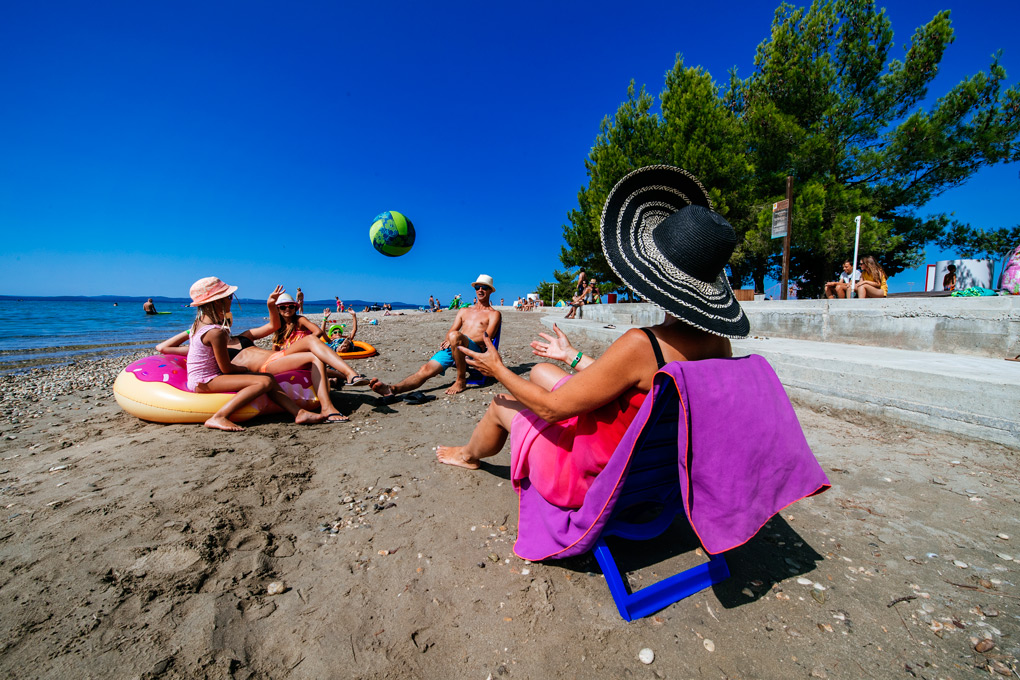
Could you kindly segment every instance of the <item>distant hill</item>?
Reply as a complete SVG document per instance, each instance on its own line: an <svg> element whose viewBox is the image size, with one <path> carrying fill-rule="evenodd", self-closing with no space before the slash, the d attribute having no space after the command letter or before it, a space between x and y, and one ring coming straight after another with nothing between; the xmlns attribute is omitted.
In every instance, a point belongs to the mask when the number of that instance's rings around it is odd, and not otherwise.
<svg viewBox="0 0 1020 680"><path fill-rule="evenodd" d="M100 302L134 303L141 304L148 300L148 296L123 296L111 295L89 296L18 296L0 295L0 301L30 301L63 302L95 301ZM396 301L368 301L353 299L344 301L345 306L353 306L357 310L376 304L380 305L387 302L395 309L417 309L420 305ZM305 299L305 313L320 313L323 308L335 309L335 300L309 300ZM184 305L190 303L190 298L184 298L157 296L152 296L154 303L169 305ZM244 304L265 305L265 299L238 298Z"/></svg>

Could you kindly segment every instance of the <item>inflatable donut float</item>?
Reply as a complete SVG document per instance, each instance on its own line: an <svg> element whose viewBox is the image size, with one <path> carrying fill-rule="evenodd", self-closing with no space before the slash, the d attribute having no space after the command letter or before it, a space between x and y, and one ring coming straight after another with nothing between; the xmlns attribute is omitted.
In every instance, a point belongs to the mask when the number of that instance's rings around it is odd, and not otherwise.
<svg viewBox="0 0 1020 680"><path fill-rule="evenodd" d="M116 378L113 389L117 402L126 412L143 420L161 423L203 423L229 400L235 393L195 393L187 389L186 357L157 355L144 358L129 364ZM275 376L282 389L302 408L317 411L319 407L308 369L283 372ZM232 421L243 422L261 414L281 413L281 408L264 394L230 416Z"/></svg>

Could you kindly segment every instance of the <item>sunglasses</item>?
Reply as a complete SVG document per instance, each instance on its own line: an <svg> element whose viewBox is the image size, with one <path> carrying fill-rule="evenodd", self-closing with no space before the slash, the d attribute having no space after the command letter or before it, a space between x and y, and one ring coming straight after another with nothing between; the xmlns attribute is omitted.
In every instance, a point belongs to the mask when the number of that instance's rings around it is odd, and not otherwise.
<svg viewBox="0 0 1020 680"><path fill-rule="evenodd" d="M487 286L486 286L482 284L477 284L472 287L477 291L480 290L488 290Z"/></svg>
<svg viewBox="0 0 1020 680"><path fill-rule="evenodd" d="M278 309L297 309L297 305L295 304L285 304L281 305L277 305Z"/></svg>

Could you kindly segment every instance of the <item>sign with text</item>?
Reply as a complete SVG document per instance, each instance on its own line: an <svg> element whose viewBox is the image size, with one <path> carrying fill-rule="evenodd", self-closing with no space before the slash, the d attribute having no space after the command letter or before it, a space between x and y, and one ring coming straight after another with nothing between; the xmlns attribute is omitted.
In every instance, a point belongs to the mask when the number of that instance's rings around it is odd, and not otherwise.
<svg viewBox="0 0 1020 680"><path fill-rule="evenodd" d="M789 212L789 201L785 199L773 204L772 227L771 239L786 237Z"/></svg>

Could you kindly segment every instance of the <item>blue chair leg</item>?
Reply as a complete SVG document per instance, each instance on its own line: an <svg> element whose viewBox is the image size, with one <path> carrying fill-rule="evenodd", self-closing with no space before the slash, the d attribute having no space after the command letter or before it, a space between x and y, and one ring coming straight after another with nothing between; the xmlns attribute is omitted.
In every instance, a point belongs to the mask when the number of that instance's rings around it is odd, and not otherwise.
<svg viewBox="0 0 1020 680"><path fill-rule="evenodd" d="M595 545L594 554L603 572L608 586L622 618L628 621L647 616L729 577L729 570L723 555L710 556L710 561L690 568L632 593L615 561L609 548L604 539L600 537Z"/></svg>

